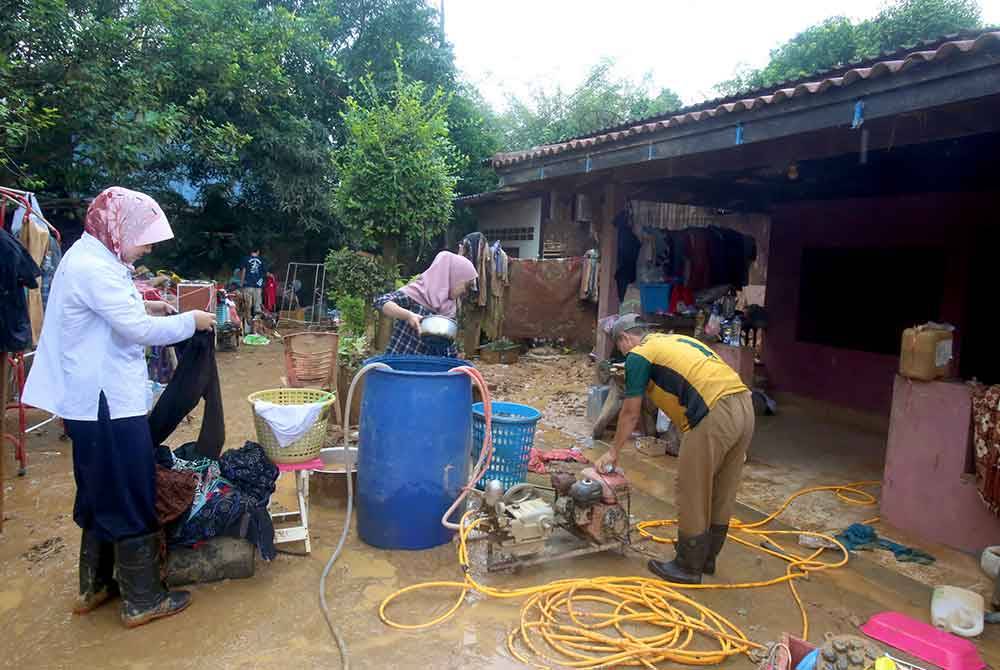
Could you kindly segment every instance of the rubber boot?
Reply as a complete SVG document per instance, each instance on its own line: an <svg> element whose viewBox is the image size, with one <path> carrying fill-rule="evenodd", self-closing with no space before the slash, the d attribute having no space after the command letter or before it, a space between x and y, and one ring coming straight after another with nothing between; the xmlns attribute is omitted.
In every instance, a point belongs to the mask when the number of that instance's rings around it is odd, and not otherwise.
<svg viewBox="0 0 1000 670"><path fill-rule="evenodd" d="M115 552L113 543L103 541L92 531L82 530L79 559L79 595L72 612L78 615L89 613L118 594L118 587L113 577Z"/></svg>
<svg viewBox="0 0 1000 670"><path fill-rule="evenodd" d="M166 617L180 612L190 604L191 596L188 591L167 591L161 580L161 539L159 532L120 541L115 545L117 577L122 596L121 618L126 627L131 628L143 625L156 619Z"/></svg>
<svg viewBox="0 0 1000 670"><path fill-rule="evenodd" d="M726 541L729 528L728 524L726 525L714 525L710 526L709 532L711 536L711 542L708 554L703 570L704 574L714 575L716 571L716 560Z"/></svg>
<svg viewBox="0 0 1000 670"><path fill-rule="evenodd" d="M680 533L676 545L676 555L674 560L669 562L653 560L648 561L648 570L667 582L683 584L701 584L703 568L710 548L712 537L710 532L706 532L693 537Z"/></svg>

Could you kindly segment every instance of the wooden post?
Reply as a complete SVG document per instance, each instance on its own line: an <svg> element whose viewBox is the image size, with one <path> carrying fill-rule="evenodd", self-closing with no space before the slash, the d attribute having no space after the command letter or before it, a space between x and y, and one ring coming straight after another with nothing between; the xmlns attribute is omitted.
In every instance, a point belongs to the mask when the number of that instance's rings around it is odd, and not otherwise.
<svg viewBox="0 0 1000 670"><path fill-rule="evenodd" d="M599 319L617 312L619 305L616 283L614 277L617 270L617 230L614 224L614 218L625 206L624 190L621 186L614 184L606 184L601 191L595 194L599 199L592 207L595 229L598 235L600 257L598 315ZM601 360L608 358L613 350L613 342L597 327L595 350Z"/></svg>
<svg viewBox="0 0 1000 670"><path fill-rule="evenodd" d="M5 421L8 392L8 375L7 352L0 350L0 533L2 533L4 521L4 489L5 467L7 450Z"/></svg>

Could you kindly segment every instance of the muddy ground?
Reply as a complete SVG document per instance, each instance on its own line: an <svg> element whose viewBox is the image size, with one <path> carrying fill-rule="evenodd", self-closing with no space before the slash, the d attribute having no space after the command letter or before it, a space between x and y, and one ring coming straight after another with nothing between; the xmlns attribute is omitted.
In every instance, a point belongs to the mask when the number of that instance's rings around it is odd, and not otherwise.
<svg viewBox="0 0 1000 670"><path fill-rule="evenodd" d="M119 624L116 607L110 604L83 618L71 615L79 537L71 518L73 485L70 448L53 427L29 439L30 466L26 477L5 479L6 521L0 543L0 666L15 668L116 668L136 670L186 668L336 668L339 661L318 608L317 581L343 525L343 503L316 495L312 506L313 550L309 557L282 554L271 564L258 563L255 578L193 587L194 603L184 614L128 632ZM453 544L422 552L380 551L363 545L353 534L329 581L329 600L349 644L354 668L521 668L505 649L506 633L518 623L519 600L496 601L472 594L454 618L426 632L400 632L384 627L377 615L378 602L395 589L422 581L460 579ZM863 421L851 421L842 413L782 398L779 416L761 419L741 493L740 518L755 519L758 511L772 511L790 494L805 487L880 478L884 432ZM940 559L933 567L899 565L890 555L859 554L846 568L813 576L799 585L811 619L810 640L820 642L824 632L851 632L874 612L896 609L927 620L931 584L945 583L990 592L972 557L931 545L918 545ZM593 457L585 413L586 391L594 372L584 356L526 357L515 366L481 366L498 399L529 403L545 412L536 437L541 448L578 446ZM227 447L236 447L254 437L247 393L278 386L283 364L279 345L219 354L227 423ZM728 617L754 640L768 642L784 631L800 633L799 615L785 586L750 590L697 592L697 599ZM622 464L637 489L632 512L641 520L673 517L673 458L628 452ZM605 554L555 563L518 574L483 576L483 582L502 587L536 584L568 576L645 575L645 556ZM848 505L827 492L794 502L780 521L797 528L835 530L877 515L877 507ZM785 564L739 545L726 547L714 582L749 582L778 576ZM397 619L418 622L440 614L452 601L453 591L427 592L400 602L392 611ZM988 664L1000 665L1000 635L990 628L976 642ZM278 505L292 506L293 482L287 475L279 481ZM180 428L171 441L177 444L194 439L198 424L197 411L193 422ZM879 532L900 542L916 542L897 530L879 524ZM747 658L733 658L727 667L753 668ZM8 476L16 472L6 452Z"/></svg>

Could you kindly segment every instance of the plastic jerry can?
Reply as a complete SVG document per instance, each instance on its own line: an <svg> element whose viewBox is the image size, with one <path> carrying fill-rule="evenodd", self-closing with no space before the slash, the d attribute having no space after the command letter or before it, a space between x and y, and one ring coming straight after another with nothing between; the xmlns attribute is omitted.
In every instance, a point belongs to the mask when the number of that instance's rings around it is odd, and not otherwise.
<svg viewBox="0 0 1000 670"><path fill-rule="evenodd" d="M931 605L931 619L934 626L940 629L965 637L973 637L981 634L984 627L984 613L985 601L981 595L972 591L950 586L939 586L934 589Z"/></svg>
<svg viewBox="0 0 1000 670"><path fill-rule="evenodd" d="M900 374L906 377L925 381L929 381L949 375L953 351L953 327L945 325L930 324L904 329L902 336L900 363Z"/></svg>

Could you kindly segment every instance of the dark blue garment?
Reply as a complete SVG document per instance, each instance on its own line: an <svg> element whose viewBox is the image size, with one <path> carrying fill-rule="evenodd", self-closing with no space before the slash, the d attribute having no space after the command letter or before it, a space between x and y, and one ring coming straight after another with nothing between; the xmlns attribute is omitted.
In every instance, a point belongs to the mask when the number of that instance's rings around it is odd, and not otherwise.
<svg viewBox="0 0 1000 670"><path fill-rule="evenodd" d="M74 510L74 520L82 529L94 532L104 541L112 542L153 532L158 528L155 506L156 497L154 452L147 419L143 416L112 420L103 391L100 396L97 421L65 420L65 426L73 445L74 474L77 488Z"/></svg>

